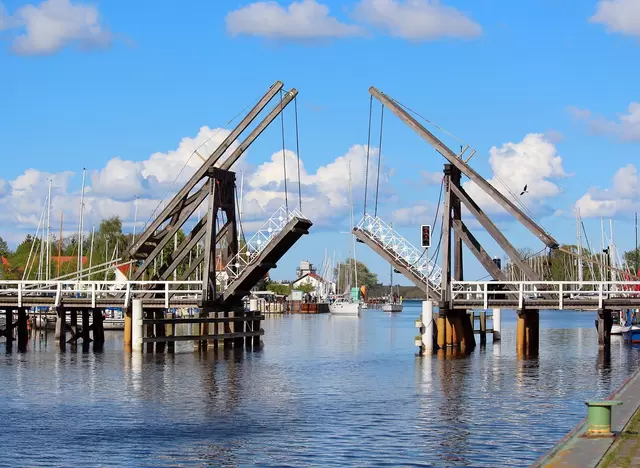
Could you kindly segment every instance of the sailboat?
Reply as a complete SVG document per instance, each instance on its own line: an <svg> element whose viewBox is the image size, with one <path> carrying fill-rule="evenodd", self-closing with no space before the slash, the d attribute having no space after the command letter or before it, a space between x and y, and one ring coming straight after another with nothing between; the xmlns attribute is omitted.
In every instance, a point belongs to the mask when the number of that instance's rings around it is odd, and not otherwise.
<svg viewBox="0 0 640 468"><path fill-rule="evenodd" d="M403 306L401 302L397 302L395 299L393 287L393 268L394 267L390 266L390 291L389 295L386 299L382 306L382 310L385 312L400 312L403 310Z"/></svg>
<svg viewBox="0 0 640 468"><path fill-rule="evenodd" d="M351 254L352 250L354 255L350 255L351 260L347 277L345 292L332 303L328 306L331 314L340 315L359 316L362 306L358 299L353 299L351 292L351 279L352 271L355 271L355 282L358 283L357 278L357 264L355 258L355 244L351 233L354 227L353 212L352 186L351 181L351 159L349 156L349 196L351 208L350 221L351 228L349 233L350 237L349 248ZM338 282L340 277L338 275Z"/></svg>

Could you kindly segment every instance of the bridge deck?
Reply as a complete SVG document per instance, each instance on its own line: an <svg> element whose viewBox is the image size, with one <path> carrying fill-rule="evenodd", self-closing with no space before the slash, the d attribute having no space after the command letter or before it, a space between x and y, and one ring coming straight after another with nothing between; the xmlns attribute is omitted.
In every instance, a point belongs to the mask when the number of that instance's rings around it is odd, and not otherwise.
<svg viewBox="0 0 640 468"><path fill-rule="evenodd" d="M267 274L269 270L276 267L277 263L286 253L303 235L308 234L309 230L313 223L307 219L295 216L285 225L279 233L270 239L268 243L250 263L238 273L226 287L219 300L219 306L223 309L230 306L241 299Z"/></svg>

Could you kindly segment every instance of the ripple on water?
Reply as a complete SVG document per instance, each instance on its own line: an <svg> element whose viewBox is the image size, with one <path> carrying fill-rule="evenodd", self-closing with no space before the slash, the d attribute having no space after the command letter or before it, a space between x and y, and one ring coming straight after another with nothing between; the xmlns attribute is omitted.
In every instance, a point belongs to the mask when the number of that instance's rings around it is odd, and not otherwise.
<svg viewBox="0 0 640 468"><path fill-rule="evenodd" d="M592 314L541 312L541 353L538 359L520 360L516 358L513 314L505 313L503 339L500 345L479 348L465 359L416 358L413 339L419 307L406 302L404 312L392 317L377 310L367 310L359 320L322 316L292 316L267 319L264 350L257 352L221 352L198 356L185 345L176 356L124 356L120 335L109 332L105 353L58 352L50 334L45 341L32 342L29 354L6 354L0 341L0 380L4 426L3 444L17 464L28 466L188 466L339 466L524 466L534 461L584 417L584 399L607 395L635 369L639 350L630 350L614 339L609 359L598 351Z"/></svg>

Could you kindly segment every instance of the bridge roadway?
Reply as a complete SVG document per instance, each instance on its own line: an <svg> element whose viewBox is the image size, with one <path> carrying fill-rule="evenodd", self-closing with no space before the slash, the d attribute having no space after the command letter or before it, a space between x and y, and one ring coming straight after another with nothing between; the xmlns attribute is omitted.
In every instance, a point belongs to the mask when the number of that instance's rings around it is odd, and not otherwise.
<svg viewBox="0 0 640 468"><path fill-rule="evenodd" d="M453 281L451 285L451 299L450 307L454 309L516 309L579 310L616 310L640 307L640 282L616 281L588 281L578 282L556 281L543 281L539 282L529 281L514 282L504 281Z"/></svg>
<svg viewBox="0 0 640 468"><path fill-rule="evenodd" d="M454 281L451 285L451 309L512 309L587 310L640 308L640 282L548 282ZM145 306L162 308L197 307L202 301L202 283L197 281L24 281L5 281L0 281L0 308L44 306L55 307L100 308L118 308L130 306L133 299L144 299Z"/></svg>
<svg viewBox="0 0 640 468"><path fill-rule="evenodd" d="M29 307L38 306L84 308L120 308L129 307L134 299L144 299L145 306L150 307L156 306L161 308L196 307L202 300L202 283L198 281L42 281L0 281L0 309L16 307Z"/></svg>

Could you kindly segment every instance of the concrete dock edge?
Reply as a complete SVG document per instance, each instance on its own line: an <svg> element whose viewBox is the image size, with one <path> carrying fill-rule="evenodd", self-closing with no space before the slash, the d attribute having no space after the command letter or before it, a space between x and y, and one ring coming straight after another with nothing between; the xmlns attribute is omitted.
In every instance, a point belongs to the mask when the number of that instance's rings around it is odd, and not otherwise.
<svg viewBox="0 0 640 468"><path fill-rule="evenodd" d="M596 467L605 456L616 441L616 437L602 437L598 438L584 437L587 427L586 415L577 425L546 454L537 460L531 467L578 467L583 468ZM612 426L614 433L622 432L634 415L640 406L640 367L605 399L610 400L619 400L623 402L622 406L616 408L613 413ZM585 405L585 416L587 408Z"/></svg>

